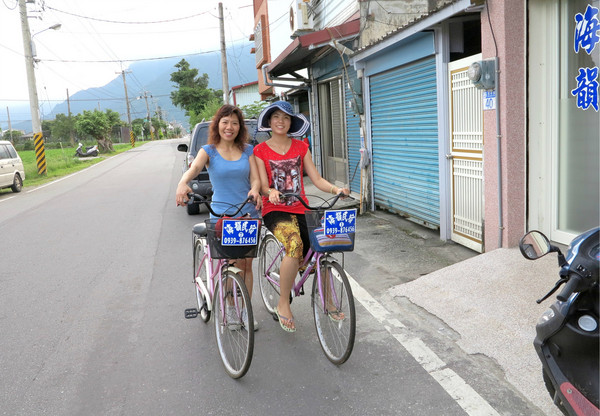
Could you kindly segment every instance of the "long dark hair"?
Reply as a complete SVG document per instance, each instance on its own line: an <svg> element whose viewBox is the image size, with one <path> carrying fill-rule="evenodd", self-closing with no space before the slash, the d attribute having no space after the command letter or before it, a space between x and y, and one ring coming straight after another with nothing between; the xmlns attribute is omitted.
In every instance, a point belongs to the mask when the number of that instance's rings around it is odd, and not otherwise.
<svg viewBox="0 0 600 416"><path fill-rule="evenodd" d="M212 120L209 131L208 144L217 145L221 140L219 133L219 124L221 119L228 116L235 115L238 119L240 127L238 134L233 143L238 146L240 150L244 150L248 137L248 132L244 122L243 112L236 106L225 104L216 113Z"/></svg>

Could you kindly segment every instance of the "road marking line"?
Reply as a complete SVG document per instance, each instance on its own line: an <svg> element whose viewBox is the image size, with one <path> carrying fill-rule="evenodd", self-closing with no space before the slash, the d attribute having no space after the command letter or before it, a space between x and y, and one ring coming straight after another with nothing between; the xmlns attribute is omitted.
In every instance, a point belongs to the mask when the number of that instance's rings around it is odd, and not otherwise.
<svg viewBox="0 0 600 416"><path fill-rule="evenodd" d="M500 416L498 412L454 371L446 367L446 363L441 359L419 338L394 333L392 328L405 328L404 324L396 318L375 299L350 276L346 273L351 286L354 297L364 306L407 351L444 389L463 409L468 414L472 416Z"/></svg>
<svg viewBox="0 0 600 416"><path fill-rule="evenodd" d="M38 190L57 183L83 172L95 167L99 165L105 161L101 161L99 162L94 164L81 170L60 178L39 186L35 188L28 191L26 192L29 193L34 192Z"/></svg>
<svg viewBox="0 0 600 416"><path fill-rule="evenodd" d="M4 202L9 200L13 198L15 198L15 196L9 196L9 197L1 199L0 202Z"/></svg>

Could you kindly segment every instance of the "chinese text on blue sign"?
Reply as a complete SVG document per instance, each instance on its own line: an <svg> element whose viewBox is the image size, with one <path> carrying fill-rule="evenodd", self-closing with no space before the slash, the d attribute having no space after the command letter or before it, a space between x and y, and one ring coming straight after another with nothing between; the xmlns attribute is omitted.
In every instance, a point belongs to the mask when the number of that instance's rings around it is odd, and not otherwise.
<svg viewBox="0 0 600 416"><path fill-rule="evenodd" d="M578 13L575 15L574 52L579 53L581 47L589 56L600 40L599 31L600 33L600 23L598 19L598 15L599 9L588 4L584 14ZM598 77L598 66L590 68L579 68L579 73L576 78L577 82L577 87L571 91L571 94L577 98L577 107L586 110L591 106L597 113L599 109L598 100L598 92L599 88Z"/></svg>
<svg viewBox="0 0 600 416"><path fill-rule="evenodd" d="M356 209L351 209L347 210L325 211L324 220L324 235L335 235L353 233L355 232L356 224Z"/></svg>
<svg viewBox="0 0 600 416"><path fill-rule="evenodd" d="M221 245L226 246L239 246L256 245L258 240L258 220L223 220Z"/></svg>

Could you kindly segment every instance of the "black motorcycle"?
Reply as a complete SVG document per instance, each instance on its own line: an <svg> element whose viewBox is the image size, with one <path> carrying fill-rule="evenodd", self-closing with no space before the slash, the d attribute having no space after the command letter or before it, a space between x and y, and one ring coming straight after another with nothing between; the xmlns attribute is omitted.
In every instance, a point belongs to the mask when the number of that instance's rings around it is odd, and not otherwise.
<svg viewBox="0 0 600 416"><path fill-rule="evenodd" d="M539 231L532 231L524 235L520 243L520 251L526 259L535 260L551 252L557 252L560 269L559 274L560 278L552 290L542 298L537 301L538 305L564 285L557 297L557 301L541 316L536 327L535 349L543 365L543 376L545 384L554 402L565 415L590 416L600 416L599 401L599 282L600 244L600 228L594 228L576 237L569 246L565 257L558 247L551 245L548 238Z"/></svg>

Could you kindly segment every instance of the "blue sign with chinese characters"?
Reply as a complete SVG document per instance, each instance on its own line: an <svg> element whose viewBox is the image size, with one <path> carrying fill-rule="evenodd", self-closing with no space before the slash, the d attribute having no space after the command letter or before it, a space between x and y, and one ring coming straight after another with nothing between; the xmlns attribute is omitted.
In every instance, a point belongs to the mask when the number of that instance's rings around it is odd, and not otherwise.
<svg viewBox="0 0 600 416"><path fill-rule="evenodd" d="M598 18L599 9L588 4L584 14L578 13L575 16L574 50L576 54L583 50L589 55L600 41L600 37L597 32L600 32L600 22ZM599 87L598 78L599 68L597 66L590 68L579 68L579 73L576 77L577 84L577 88L571 90L571 94L577 98L576 107L586 110L591 107L597 112L599 111L598 95Z"/></svg>
<svg viewBox="0 0 600 416"><path fill-rule="evenodd" d="M324 216L324 235L335 235L355 233L356 223L356 217L357 209L349 209L347 210L343 210L325 211Z"/></svg>
<svg viewBox="0 0 600 416"><path fill-rule="evenodd" d="M224 246L247 246L256 245L258 241L259 220L248 220L224 219L222 225L222 233L221 244Z"/></svg>

